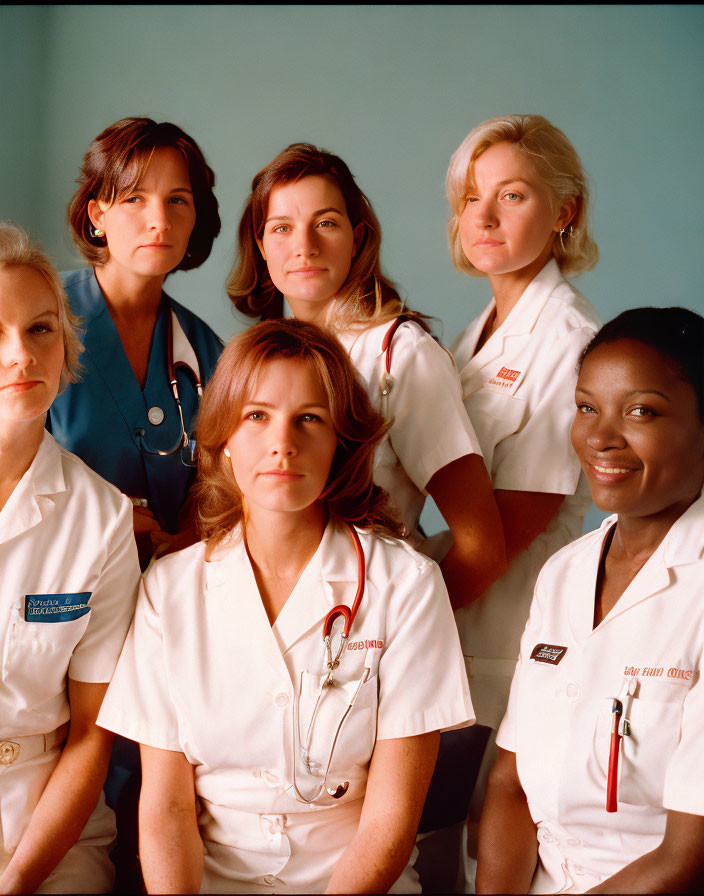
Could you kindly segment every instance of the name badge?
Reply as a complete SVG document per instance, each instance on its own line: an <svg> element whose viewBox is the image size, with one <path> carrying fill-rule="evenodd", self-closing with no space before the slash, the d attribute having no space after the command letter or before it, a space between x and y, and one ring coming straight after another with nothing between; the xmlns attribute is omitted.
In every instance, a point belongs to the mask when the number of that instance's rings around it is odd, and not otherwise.
<svg viewBox="0 0 704 896"><path fill-rule="evenodd" d="M92 592L82 592L78 593L50 594L29 594L25 596L25 622L63 622L77 619L86 614L90 611L89 602Z"/></svg>
<svg viewBox="0 0 704 896"><path fill-rule="evenodd" d="M537 662L545 663L557 666L567 652L567 647L554 645L542 644L537 644L533 649L531 653L531 658Z"/></svg>
<svg viewBox="0 0 704 896"><path fill-rule="evenodd" d="M484 388L489 390L506 394L513 395L518 387L524 376L524 371L518 370L502 365L490 379L484 384Z"/></svg>

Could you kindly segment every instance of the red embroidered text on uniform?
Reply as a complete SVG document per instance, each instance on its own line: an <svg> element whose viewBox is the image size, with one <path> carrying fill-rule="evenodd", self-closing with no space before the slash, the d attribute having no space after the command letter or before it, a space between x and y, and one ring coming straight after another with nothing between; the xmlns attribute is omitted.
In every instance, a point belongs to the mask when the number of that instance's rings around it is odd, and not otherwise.
<svg viewBox="0 0 704 896"><path fill-rule="evenodd" d="M496 376L501 379L507 380L513 382L515 382L520 375L520 371L513 370L508 368L504 366L499 371Z"/></svg>
<svg viewBox="0 0 704 896"><path fill-rule="evenodd" d="M361 640L349 643L347 647L348 650L375 648L381 649L383 646L383 640L379 639L374 639L370 640Z"/></svg>

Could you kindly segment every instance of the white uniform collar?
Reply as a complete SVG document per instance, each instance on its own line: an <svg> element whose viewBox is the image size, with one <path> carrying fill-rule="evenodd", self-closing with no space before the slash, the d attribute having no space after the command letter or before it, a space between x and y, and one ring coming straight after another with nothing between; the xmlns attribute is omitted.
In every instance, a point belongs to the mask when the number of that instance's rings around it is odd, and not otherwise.
<svg viewBox="0 0 704 896"><path fill-rule="evenodd" d="M294 591L281 611L275 623L277 636L288 647L315 626L320 625L328 611L340 602L351 606L357 586L357 558L353 543L345 528L329 521L317 551L304 571ZM243 599L242 588L256 588L250 562L243 544L241 526L238 525L213 554L210 562L205 564L208 592L228 596L240 590L239 598ZM252 591L251 600L258 605L260 599ZM233 593L233 582L238 583Z"/></svg>
<svg viewBox="0 0 704 896"><path fill-rule="evenodd" d="M627 587L615 605L595 631L607 625L612 620L628 610L633 606L667 588L672 582L670 568L699 561L704 551L704 496L700 496L672 526L659 546ZM571 603L570 616L574 633L591 630L591 615L593 611L593 602L587 607L579 598ZM584 558L590 572L585 572L585 580L595 581L599 560L598 556L591 554ZM612 515L603 521L598 531L604 534L597 540L601 549L608 528L618 521L617 515Z"/></svg>
<svg viewBox="0 0 704 896"><path fill-rule="evenodd" d="M662 555L664 564L667 568L696 562L704 557L704 490L694 503L676 520L655 552ZM604 519L598 531L605 531L618 521L618 515L614 514Z"/></svg>
<svg viewBox="0 0 704 896"><path fill-rule="evenodd" d="M664 556L666 565L670 567L696 562L701 559L704 554L704 492L700 496L674 524L666 536Z"/></svg>
<svg viewBox="0 0 704 896"><path fill-rule="evenodd" d="M564 280L555 259L551 258L547 263L528 285L498 332L505 326L509 327L512 334L531 333L549 297L556 287Z"/></svg>
<svg viewBox="0 0 704 896"><path fill-rule="evenodd" d="M493 296L489 304L459 340L453 350L459 367L462 371L471 364L473 368L483 366L502 354L505 340L509 337L523 336L532 332L551 294L564 280L556 261L553 257L547 263L528 285L508 316L475 355L474 350L487 319L496 306Z"/></svg>
<svg viewBox="0 0 704 896"><path fill-rule="evenodd" d="M55 505L52 496L66 491L66 486L59 447L51 435L45 430L38 450L30 466L23 476L0 513L0 544L21 534L39 523L51 513Z"/></svg>

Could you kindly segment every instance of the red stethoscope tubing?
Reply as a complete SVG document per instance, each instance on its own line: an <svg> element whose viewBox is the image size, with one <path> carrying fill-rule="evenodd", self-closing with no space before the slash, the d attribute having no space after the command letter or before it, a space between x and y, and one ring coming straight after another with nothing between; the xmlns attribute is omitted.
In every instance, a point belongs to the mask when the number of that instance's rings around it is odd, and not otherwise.
<svg viewBox="0 0 704 896"><path fill-rule="evenodd" d="M366 574L366 566L364 554L359 537L353 526L348 524L347 528L354 545L357 559L357 590L351 608L342 604L333 607L326 616L323 628L323 639L331 637L333 623L338 616L342 616L344 620L342 635L344 639L348 638L350 630L355 618L364 593Z"/></svg>

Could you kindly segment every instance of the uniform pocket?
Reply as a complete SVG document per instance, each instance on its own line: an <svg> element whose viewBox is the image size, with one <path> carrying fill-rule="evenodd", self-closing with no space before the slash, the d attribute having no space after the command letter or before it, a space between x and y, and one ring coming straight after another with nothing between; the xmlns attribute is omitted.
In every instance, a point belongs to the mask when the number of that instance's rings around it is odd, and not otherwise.
<svg viewBox="0 0 704 896"><path fill-rule="evenodd" d="M302 759L305 771L321 779L329 767L328 780L349 778L355 767L366 767L372 755L376 738L378 695L378 677L365 668L362 678L343 683L335 681L333 686L322 688L326 675L302 672L298 720Z"/></svg>
<svg viewBox="0 0 704 896"><path fill-rule="evenodd" d="M65 691L69 663L74 650L86 630L90 617L90 610L77 618L51 622L25 621L20 605L13 608L5 641L2 662L3 679L9 684L24 708L37 708Z"/></svg>
<svg viewBox="0 0 704 896"><path fill-rule="evenodd" d="M663 688L654 696L625 697L621 731L626 720L630 728L630 734L621 739L619 770L618 801L629 804L662 808L665 777L668 765L680 741L683 710L684 691L678 688ZM600 711L595 734L594 746L597 763L606 779L608 769L612 716L611 710L612 700L604 700Z"/></svg>

